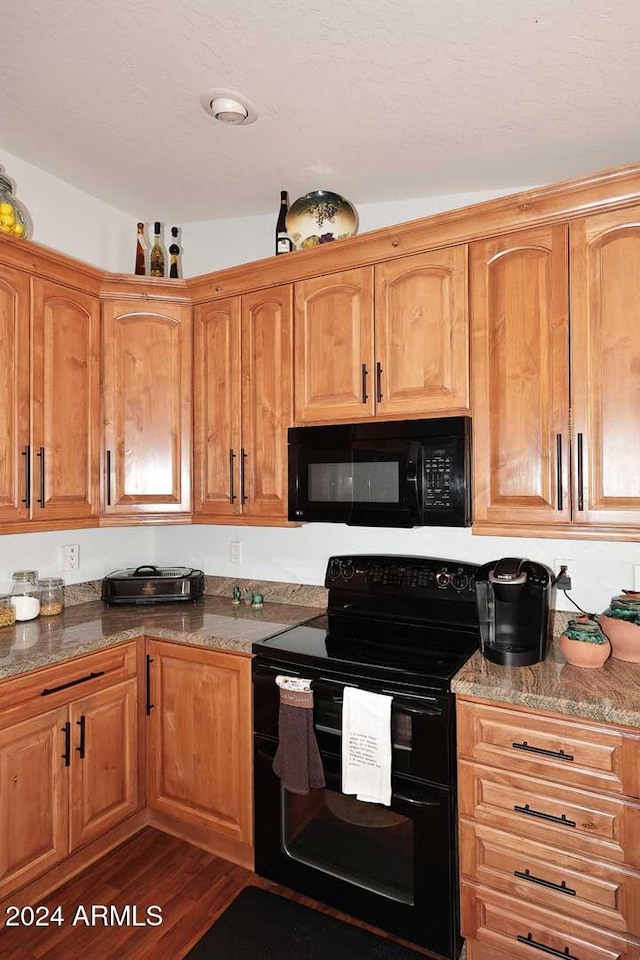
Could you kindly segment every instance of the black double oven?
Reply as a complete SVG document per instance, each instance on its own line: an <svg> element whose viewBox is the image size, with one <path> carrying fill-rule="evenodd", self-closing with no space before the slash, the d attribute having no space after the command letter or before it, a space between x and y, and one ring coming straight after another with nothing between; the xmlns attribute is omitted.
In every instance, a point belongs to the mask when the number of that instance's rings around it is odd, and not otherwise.
<svg viewBox="0 0 640 960"><path fill-rule="evenodd" d="M327 614L253 645L255 814L256 872L424 947L443 957L456 958L460 950L456 832L455 723L454 701L449 688L453 676L478 645L474 581L477 566L444 560L409 557L351 556L331 558L328 566L329 606ZM345 685L391 696L392 796L390 807L362 801L341 792L342 699ZM278 744L279 689L275 681L277 674L310 678L314 697L314 728L324 767L326 786L300 796L284 789L271 767Z"/></svg>

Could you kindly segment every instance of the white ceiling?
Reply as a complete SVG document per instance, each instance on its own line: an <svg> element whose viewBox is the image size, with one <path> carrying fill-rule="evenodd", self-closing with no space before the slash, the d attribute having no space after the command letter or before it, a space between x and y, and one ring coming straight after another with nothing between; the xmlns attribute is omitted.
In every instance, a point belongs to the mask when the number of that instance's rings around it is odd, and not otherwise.
<svg viewBox="0 0 640 960"><path fill-rule="evenodd" d="M333 189L357 203L553 182L640 159L640 2L633 0L360 0L1 0L0 146L140 219L180 223L277 211L280 189L288 189L291 200L315 188ZM258 106L259 120L247 127L229 127L213 120L200 106L200 95L214 86L241 91Z"/></svg>

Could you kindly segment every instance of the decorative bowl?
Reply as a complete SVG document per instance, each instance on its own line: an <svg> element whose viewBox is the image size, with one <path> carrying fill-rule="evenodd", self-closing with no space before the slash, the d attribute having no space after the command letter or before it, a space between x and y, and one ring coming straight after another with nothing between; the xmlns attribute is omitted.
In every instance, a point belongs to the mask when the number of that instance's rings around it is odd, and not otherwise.
<svg viewBox="0 0 640 960"><path fill-rule="evenodd" d="M629 662L640 662L640 593L633 591L624 591L619 595L611 599L609 607L599 618L601 626L611 643L613 658Z"/></svg>
<svg viewBox="0 0 640 960"><path fill-rule="evenodd" d="M568 663L583 668L597 668L602 666L610 656L612 651L611 644L596 621L587 616L583 616L571 621L559 639L559 646Z"/></svg>
<svg viewBox="0 0 640 960"><path fill-rule="evenodd" d="M323 243L352 236L357 232L358 218L355 208L342 196L326 190L316 190L296 200L289 209L286 218L287 231L296 249L307 249Z"/></svg>

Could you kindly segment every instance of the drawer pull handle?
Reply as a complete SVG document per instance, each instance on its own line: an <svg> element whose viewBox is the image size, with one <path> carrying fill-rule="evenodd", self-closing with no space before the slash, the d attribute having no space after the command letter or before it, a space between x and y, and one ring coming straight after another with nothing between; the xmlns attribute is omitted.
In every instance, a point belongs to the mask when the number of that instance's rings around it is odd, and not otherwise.
<svg viewBox="0 0 640 960"><path fill-rule="evenodd" d="M556 751L546 749L529 745L526 740L521 743L517 742L512 743L512 748L522 750L562 760L570 762L574 760L574 756L569 754L565 753L563 749Z"/></svg>
<svg viewBox="0 0 640 960"><path fill-rule="evenodd" d="M41 696L49 695L77 685L99 677L104 675L105 671L100 671L96 672L91 672L90 674L52 688L44 688L41 693Z"/></svg>
<svg viewBox="0 0 640 960"><path fill-rule="evenodd" d="M576 894L576 890L568 887L564 880L559 884L553 882L545 879L536 877L530 873L529 869L525 869L524 872L516 870L514 872L514 877L538 884L547 888L570 895L575 896Z"/></svg>
<svg viewBox="0 0 640 960"><path fill-rule="evenodd" d="M555 957L562 958L562 960L579 960L579 958L569 952L569 948L565 947L563 951L558 950L533 939L532 933L528 933L526 937L519 935L515 938L519 942L524 943Z"/></svg>
<svg viewBox="0 0 640 960"><path fill-rule="evenodd" d="M542 812L532 809L529 804L525 804L524 806L514 805L514 811L526 814L530 816L547 820L574 828L577 826L577 822L567 818L566 814L562 814L560 817L558 816Z"/></svg>

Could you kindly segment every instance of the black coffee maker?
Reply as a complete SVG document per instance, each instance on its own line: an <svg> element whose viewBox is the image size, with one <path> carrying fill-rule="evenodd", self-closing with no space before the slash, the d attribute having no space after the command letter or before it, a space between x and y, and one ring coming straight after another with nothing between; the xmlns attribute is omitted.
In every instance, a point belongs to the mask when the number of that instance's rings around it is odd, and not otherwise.
<svg viewBox="0 0 640 960"><path fill-rule="evenodd" d="M549 634L550 596L553 586L553 574L547 567L539 563L520 558L504 558L482 565L476 576L476 591L481 637L481 651L488 660L501 665L519 667L531 665L543 660L546 654Z"/></svg>

